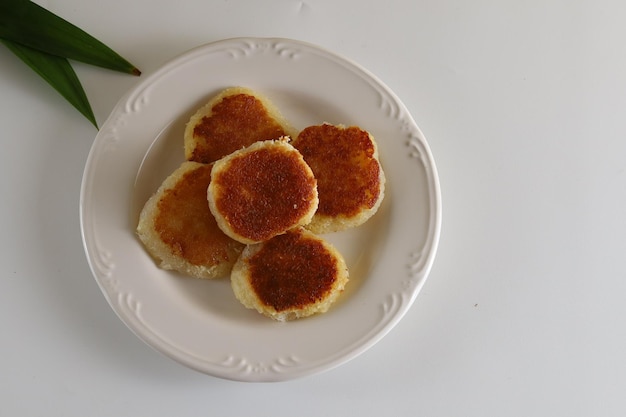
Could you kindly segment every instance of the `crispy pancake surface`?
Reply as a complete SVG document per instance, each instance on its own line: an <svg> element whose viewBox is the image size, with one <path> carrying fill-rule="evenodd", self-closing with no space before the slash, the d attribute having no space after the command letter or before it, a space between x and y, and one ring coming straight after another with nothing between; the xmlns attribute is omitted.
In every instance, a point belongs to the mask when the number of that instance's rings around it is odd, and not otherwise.
<svg viewBox="0 0 626 417"><path fill-rule="evenodd" d="M283 136L295 136L295 132L273 104L266 98L258 93L243 87L232 87L222 91L201 108L190 118L184 133L185 156L187 160L205 163L211 163L235 151L258 141L277 139Z"/></svg>
<svg viewBox="0 0 626 417"><path fill-rule="evenodd" d="M216 278L228 276L244 245L233 240L222 232L210 210L206 199L207 189L211 179L212 164L208 165L192 162L185 162L166 179L157 191L146 203L141 213L137 231L139 237L150 254L160 261L160 267L178 271L199 278Z"/></svg>
<svg viewBox="0 0 626 417"><path fill-rule="evenodd" d="M313 173L298 151L284 140L258 142L244 149L232 153L216 162L212 174L207 196L210 208L222 230L232 238L243 243L250 244L267 240L294 227L308 224L313 216L318 205L317 183Z"/></svg>
<svg viewBox="0 0 626 417"><path fill-rule="evenodd" d="M231 285L238 300L245 306L273 319L280 321L291 320L325 312L343 291L348 280L348 271L341 255L331 244L303 228L297 228L264 242L246 247L233 269L231 276Z"/></svg>
<svg viewBox="0 0 626 417"><path fill-rule="evenodd" d="M316 233L334 232L361 225L376 213L384 197L385 176L378 158L377 146L372 135L359 127L347 127L340 125L325 124L310 126L301 131L293 145L302 155L311 168L318 182L319 206L316 214L307 228Z"/></svg>

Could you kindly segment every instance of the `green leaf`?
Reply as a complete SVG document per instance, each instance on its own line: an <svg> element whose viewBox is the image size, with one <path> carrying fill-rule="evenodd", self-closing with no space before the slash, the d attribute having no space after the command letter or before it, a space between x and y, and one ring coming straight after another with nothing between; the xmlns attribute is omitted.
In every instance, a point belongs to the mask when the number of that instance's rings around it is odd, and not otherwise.
<svg viewBox="0 0 626 417"><path fill-rule="evenodd" d="M140 76L140 71L134 66L107 46L81 29L29 0L0 0L0 39L8 40L50 54L113 70Z"/></svg>
<svg viewBox="0 0 626 417"><path fill-rule="evenodd" d="M53 55L30 48L11 41L1 40L9 49L45 80L54 88L81 113L97 128L97 124L92 110L88 100L80 82L69 62L66 58Z"/></svg>

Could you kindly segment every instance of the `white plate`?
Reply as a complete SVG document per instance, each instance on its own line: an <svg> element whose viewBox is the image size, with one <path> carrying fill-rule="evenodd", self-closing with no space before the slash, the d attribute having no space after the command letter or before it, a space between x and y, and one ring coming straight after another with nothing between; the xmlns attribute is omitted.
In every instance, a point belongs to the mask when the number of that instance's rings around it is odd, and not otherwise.
<svg viewBox="0 0 626 417"><path fill-rule="evenodd" d="M380 339L403 317L424 283L434 259L441 223L440 189L433 159L425 139L403 104L390 89L362 67L332 53L306 43L284 39L237 38L205 45L179 56L142 81L119 102L97 136L87 160L81 192L81 226L87 258L97 283L116 314L142 340L167 356L198 371L228 379L246 381L279 381L303 376L333 368L365 351ZM210 281L196 280L157 268L136 237L135 228L142 205L170 173L183 161L183 128L192 113L221 89L238 85L250 87L269 97L297 129L324 122L360 125L375 136L387 181L385 201L377 214L364 225L353 230L324 236L344 254L352 277L341 299L325 314L286 323L275 322L237 303L228 280Z"/></svg>

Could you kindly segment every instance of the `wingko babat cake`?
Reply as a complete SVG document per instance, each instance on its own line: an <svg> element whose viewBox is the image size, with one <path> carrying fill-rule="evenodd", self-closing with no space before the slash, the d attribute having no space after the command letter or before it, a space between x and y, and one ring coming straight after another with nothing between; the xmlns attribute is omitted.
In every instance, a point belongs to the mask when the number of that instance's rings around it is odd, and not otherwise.
<svg viewBox="0 0 626 417"><path fill-rule="evenodd" d="M301 132L297 132L266 97L246 87L229 87L215 95L191 116L183 134L184 162L170 174L146 203L140 214L137 229L138 237L159 267L203 279L229 278L236 298L242 305L274 320L289 321L327 312L344 291L349 279L349 271L342 254L321 235L361 226L378 211L385 194L385 177L379 158L378 147L372 134L360 127L325 123L305 127Z"/></svg>
<svg viewBox="0 0 626 417"><path fill-rule="evenodd" d="M246 148L234 152L216 162L212 174L207 196L210 208L220 227L227 235L240 242L248 244L262 242L295 227L308 224L316 211L318 205L317 182L310 168L306 163L299 152L284 140L257 142Z"/></svg>
<svg viewBox="0 0 626 417"><path fill-rule="evenodd" d="M231 275L231 284L236 297L245 306L273 319L280 321L292 320L327 311L343 291L348 280L348 270L341 254L328 242L303 228L297 228L261 243L247 246L235 265Z"/></svg>
<svg viewBox="0 0 626 417"><path fill-rule="evenodd" d="M183 162L181 166L168 176L153 196L148 200L140 214L137 234L150 254L157 260L163 269L175 270L194 277L211 279L228 276L244 245L227 236L219 227L208 206L207 199L207 189L211 179L212 164L203 164L192 162Z"/></svg>
<svg viewBox="0 0 626 417"><path fill-rule="evenodd" d="M270 100L259 93L244 87L232 87L224 90L212 98L192 115L185 128L184 139L185 159L203 163L214 162L235 151L259 141L271 140L286 136L294 137L297 133Z"/></svg>
<svg viewBox="0 0 626 417"><path fill-rule="evenodd" d="M311 168L318 183L319 205L317 212L307 228L317 233L327 233L339 231L358 226L364 223L376 213L384 197L385 177L378 156L378 148L374 138L370 133L356 126L333 125L325 123L320 125L310 126L300 132L293 145L302 155Z"/></svg>

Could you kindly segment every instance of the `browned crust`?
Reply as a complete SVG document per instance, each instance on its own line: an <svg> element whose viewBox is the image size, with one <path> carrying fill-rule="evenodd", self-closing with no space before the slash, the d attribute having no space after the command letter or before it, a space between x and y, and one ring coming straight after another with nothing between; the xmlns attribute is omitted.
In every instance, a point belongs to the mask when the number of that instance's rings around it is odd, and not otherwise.
<svg viewBox="0 0 626 417"><path fill-rule="evenodd" d="M317 183L310 169L298 151L284 141L266 141L258 142L247 148L236 152L216 162L208 192L209 205L223 231L234 239L244 243L254 243L267 240L292 228L309 223L318 205Z"/></svg>
<svg viewBox="0 0 626 417"><path fill-rule="evenodd" d="M262 314L277 320L292 320L327 311L343 291L349 279L345 262L339 252L325 240L302 228L297 228L259 244L248 246L234 267L231 282L236 296L246 307L255 309Z"/></svg>
<svg viewBox="0 0 626 417"><path fill-rule="evenodd" d="M162 268L177 270L201 278L215 278L228 275L244 246L224 234L210 211L206 198L207 188L211 179L212 166L191 162L185 162L166 179L154 196L149 199L141 213L138 228L139 237L152 255L161 261Z"/></svg>
<svg viewBox="0 0 626 417"><path fill-rule="evenodd" d="M196 112L190 119L185 131L185 155L187 160L205 163L211 163L237 150L259 141L277 139L281 137L295 134L289 124L270 101L254 91L241 87L233 87L224 90Z"/></svg>
<svg viewBox="0 0 626 417"><path fill-rule="evenodd" d="M315 228L317 222L325 226L314 230L317 232L335 231L361 224L375 213L384 195L384 174L378 158L377 147L373 137L366 131L356 126L346 127L339 125L323 124L308 127L303 130L293 144L300 152L311 168L318 182L319 204L318 210L311 226Z"/></svg>

